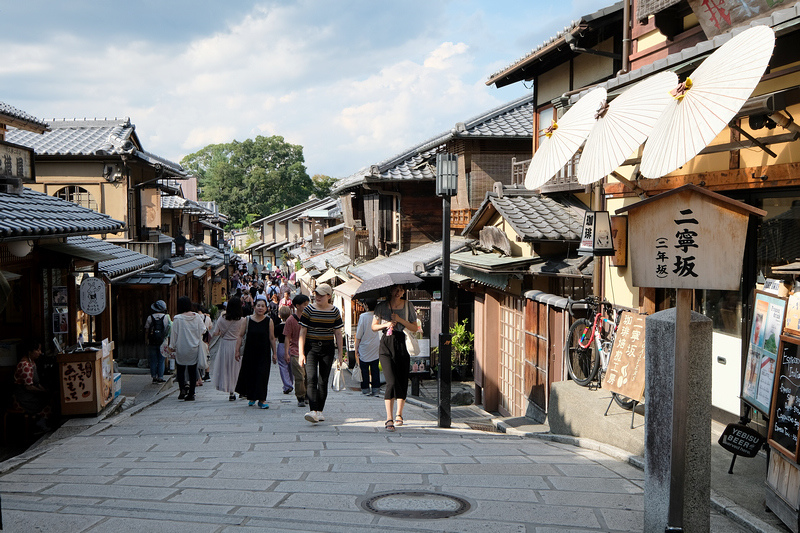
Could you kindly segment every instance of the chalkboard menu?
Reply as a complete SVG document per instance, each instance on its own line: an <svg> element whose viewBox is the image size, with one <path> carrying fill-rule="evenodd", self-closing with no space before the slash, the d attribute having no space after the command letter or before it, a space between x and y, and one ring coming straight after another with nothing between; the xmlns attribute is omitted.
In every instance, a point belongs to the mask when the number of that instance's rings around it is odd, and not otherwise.
<svg viewBox="0 0 800 533"><path fill-rule="evenodd" d="M800 392L800 339L782 335L779 351L779 360L775 380L769 432L769 442L781 452L796 462L798 458L798 436L800 432L800 400L798 396Z"/></svg>

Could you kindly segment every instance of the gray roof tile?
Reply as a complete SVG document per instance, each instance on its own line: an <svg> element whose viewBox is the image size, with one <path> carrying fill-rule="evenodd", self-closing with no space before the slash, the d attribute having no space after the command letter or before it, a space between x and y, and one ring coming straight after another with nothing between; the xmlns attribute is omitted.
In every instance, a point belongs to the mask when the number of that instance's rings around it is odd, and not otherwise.
<svg viewBox="0 0 800 533"><path fill-rule="evenodd" d="M386 257L377 258L349 268L348 272L365 281L383 273L414 272L414 263L421 262L428 268L441 261L442 251L442 242L438 241L423 245L408 251L399 253ZM464 249L471 240L463 237L453 236L450 242L451 253Z"/></svg>
<svg viewBox="0 0 800 533"><path fill-rule="evenodd" d="M505 189L502 197L498 197L495 193L488 193L485 199L464 231L465 235L477 229L477 221L483 218L487 209L492 208L510 224L516 233L526 241L579 241L586 207L572 195L545 196L526 189Z"/></svg>
<svg viewBox="0 0 800 533"><path fill-rule="evenodd" d="M0 240L45 236L60 236L114 233L124 228L125 224L108 216L80 206L71 202L23 187L22 195L0 193Z"/></svg>
<svg viewBox="0 0 800 533"><path fill-rule="evenodd" d="M48 124L25 112L5 103L0 102L0 115L20 121L24 124L12 124L16 127L32 127L33 130L40 132L48 128Z"/></svg>
<svg viewBox="0 0 800 533"><path fill-rule="evenodd" d="M130 154L153 166L160 165L178 176L185 176L185 170L178 164L149 152L142 150L135 132L135 125L131 123L129 118L116 119L88 120L73 119L69 120L61 119L49 122L51 130L43 134L20 130L9 130L6 141L33 148L37 155L65 155L74 156Z"/></svg>
<svg viewBox="0 0 800 533"><path fill-rule="evenodd" d="M102 261L98 262L98 269L112 278L149 267L157 263L157 259L114 244L98 239L91 237L85 236L83 237L67 237L67 243L90 250L110 255L115 256L115 259Z"/></svg>
<svg viewBox="0 0 800 533"><path fill-rule="evenodd" d="M363 169L347 177L340 179L335 185L332 192L337 193L353 187L359 186L363 183L375 181L435 180L435 156L448 141L459 138L496 138L500 139L517 138L533 139L533 95L530 94L502 105L456 125L450 130L425 141L392 158Z"/></svg>

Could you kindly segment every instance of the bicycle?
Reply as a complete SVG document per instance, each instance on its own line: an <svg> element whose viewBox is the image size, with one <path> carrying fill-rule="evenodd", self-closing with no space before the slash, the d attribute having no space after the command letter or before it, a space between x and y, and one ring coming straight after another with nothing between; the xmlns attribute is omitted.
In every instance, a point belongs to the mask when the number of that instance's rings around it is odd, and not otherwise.
<svg viewBox="0 0 800 533"><path fill-rule="evenodd" d="M589 296L582 300L573 300L568 298L567 309L568 313L573 316L572 308L574 304L579 303L585 304L590 312L590 319L584 318L578 318L570 326L565 347L565 357L567 361L568 374L575 383L582 386L589 386L595 379L600 389L609 362L620 315L610 302L595 296ZM637 402L627 397L612 393L613 398L620 407L627 410L631 410Z"/></svg>

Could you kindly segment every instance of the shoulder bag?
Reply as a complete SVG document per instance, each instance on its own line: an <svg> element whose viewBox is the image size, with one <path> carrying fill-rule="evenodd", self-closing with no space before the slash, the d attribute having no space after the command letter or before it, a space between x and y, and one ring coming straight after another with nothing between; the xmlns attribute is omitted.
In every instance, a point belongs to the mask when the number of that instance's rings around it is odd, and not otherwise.
<svg viewBox="0 0 800 533"><path fill-rule="evenodd" d="M420 351L418 340L414 333L404 328L405 338L405 345L408 352L411 357L419 355ZM405 316L406 320L410 322L408 308L410 302L406 301L405 308Z"/></svg>

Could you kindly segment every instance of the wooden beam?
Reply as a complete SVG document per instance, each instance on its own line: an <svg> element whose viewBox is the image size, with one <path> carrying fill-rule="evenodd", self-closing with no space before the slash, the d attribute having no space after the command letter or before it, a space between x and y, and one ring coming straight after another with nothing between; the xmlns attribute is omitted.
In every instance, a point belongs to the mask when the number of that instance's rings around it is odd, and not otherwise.
<svg viewBox="0 0 800 533"><path fill-rule="evenodd" d="M786 133L782 134L767 136L759 139L755 139L759 144L751 140L744 141L732 142L708 146L698 153L698 155L706 155L716 153L755 147L761 145L766 145L792 142L797 139L797 134L793 133ZM641 161L641 157L626 159L620 166L625 166L639 164Z"/></svg>
<svg viewBox="0 0 800 533"><path fill-rule="evenodd" d="M706 172L677 176L669 176L654 180L644 179L638 181L638 186L650 196L688 184L692 184L715 191L721 191L745 189L760 189L777 187L800 186L800 162L791 163ZM631 194L625 185L621 183L605 184L605 193L616 197L627 196Z"/></svg>

